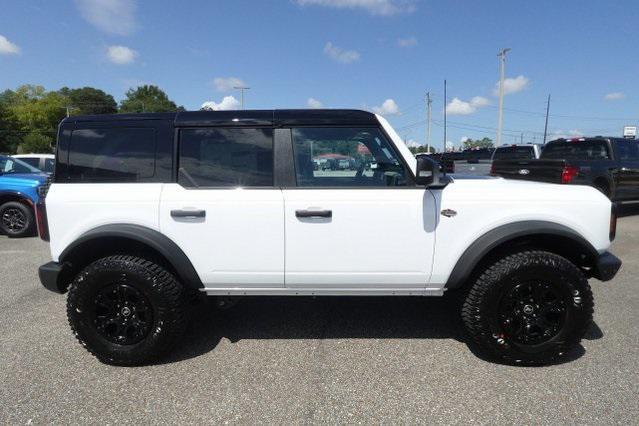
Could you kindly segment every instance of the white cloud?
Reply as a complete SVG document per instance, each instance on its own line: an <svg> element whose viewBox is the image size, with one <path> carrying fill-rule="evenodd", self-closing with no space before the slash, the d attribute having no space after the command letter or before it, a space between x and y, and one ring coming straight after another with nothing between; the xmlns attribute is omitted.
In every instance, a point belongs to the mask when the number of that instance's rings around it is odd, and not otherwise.
<svg viewBox="0 0 639 426"><path fill-rule="evenodd" d="M566 139L585 136L584 135L584 134L581 130L577 129L568 130L567 132L563 130L559 129L555 130L549 134L547 140L549 141L557 139L562 139L560 138Z"/></svg>
<svg viewBox="0 0 639 426"><path fill-rule="evenodd" d="M604 99L607 100L619 100L624 99L626 95L624 93L620 92L613 92L605 95Z"/></svg>
<svg viewBox="0 0 639 426"><path fill-rule="evenodd" d="M213 111L235 110L240 108L240 103L235 97L231 96L225 96L221 102L217 103L213 101L206 101L201 105L201 109Z"/></svg>
<svg viewBox="0 0 639 426"><path fill-rule="evenodd" d="M470 138L467 136L463 136L462 138L461 136L460 143L462 144L469 140Z"/></svg>
<svg viewBox="0 0 639 426"><path fill-rule="evenodd" d="M407 147L412 148L417 148L422 146L423 145L413 139L410 139L405 142L405 143Z"/></svg>
<svg viewBox="0 0 639 426"><path fill-rule="evenodd" d="M239 78L235 77L218 77L213 80L213 83L217 91L224 92L228 92L234 89L234 87L246 87L246 83Z"/></svg>
<svg viewBox="0 0 639 426"><path fill-rule="evenodd" d="M411 47L415 46L419 43L418 42L416 37L412 36L404 39L401 38L397 40L397 42L398 46L403 47Z"/></svg>
<svg viewBox="0 0 639 426"><path fill-rule="evenodd" d="M506 78L504 81L504 95L506 95L519 92L523 90L528 86L529 80L528 78L522 75L520 75L515 78ZM498 97L499 91L499 82L497 82L494 89L493 94Z"/></svg>
<svg viewBox="0 0 639 426"><path fill-rule="evenodd" d="M490 101L486 98L479 96L474 96L470 101L470 103L473 107L478 108L490 105Z"/></svg>
<svg viewBox="0 0 639 426"><path fill-rule="evenodd" d="M118 35L129 35L135 30L136 26L135 16L136 4L135 0L76 0L77 5L83 18L98 29L107 33Z"/></svg>
<svg viewBox="0 0 639 426"><path fill-rule="evenodd" d="M308 98L307 103L308 108L317 109L323 108L323 106L322 102L314 98Z"/></svg>
<svg viewBox="0 0 639 426"><path fill-rule="evenodd" d="M376 114L383 115L397 115L400 113L399 108L397 104L394 100L389 98L384 101L382 105L373 107L372 109Z"/></svg>
<svg viewBox="0 0 639 426"><path fill-rule="evenodd" d="M475 96L469 101L464 101L456 97L451 100L446 107L447 114L454 115L469 115L474 113L480 108L486 106L490 104L489 100L483 97L479 96Z"/></svg>
<svg viewBox="0 0 639 426"><path fill-rule="evenodd" d="M414 0L293 0L298 4L302 6L311 5L315 5L339 9L363 9L373 15L377 15L388 16L403 12L408 13L415 11Z"/></svg>
<svg viewBox="0 0 639 426"><path fill-rule="evenodd" d="M7 54L5 55L14 54L19 54L20 52L20 48L15 44L11 42L4 36L0 35L0 54Z"/></svg>
<svg viewBox="0 0 639 426"><path fill-rule="evenodd" d="M115 64L122 65L131 63L139 56L137 51L125 46L109 46L107 49L107 57L111 62Z"/></svg>
<svg viewBox="0 0 639 426"><path fill-rule="evenodd" d="M324 53L333 59L339 62L348 64L360 60L360 53L354 50L345 50L332 44L331 42L327 42L324 48Z"/></svg>

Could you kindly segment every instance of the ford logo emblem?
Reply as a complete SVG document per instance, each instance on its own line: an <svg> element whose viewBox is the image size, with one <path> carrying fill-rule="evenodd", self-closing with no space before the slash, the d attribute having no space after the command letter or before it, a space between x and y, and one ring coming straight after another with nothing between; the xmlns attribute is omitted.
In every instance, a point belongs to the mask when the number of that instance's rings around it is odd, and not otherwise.
<svg viewBox="0 0 639 426"><path fill-rule="evenodd" d="M521 169L517 172L521 175L527 175L531 172L527 169Z"/></svg>

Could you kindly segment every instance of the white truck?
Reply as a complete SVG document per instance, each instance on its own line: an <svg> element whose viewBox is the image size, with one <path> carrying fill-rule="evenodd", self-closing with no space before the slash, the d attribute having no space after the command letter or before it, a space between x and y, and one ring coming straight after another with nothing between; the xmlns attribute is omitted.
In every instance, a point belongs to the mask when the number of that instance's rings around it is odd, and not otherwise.
<svg viewBox="0 0 639 426"><path fill-rule="evenodd" d="M441 174L436 163L426 157L415 158L383 117L357 110L270 110L262 111L211 111L68 117L59 126L55 173L36 210L40 236L50 242L52 261L39 268L41 283L52 292L68 293L67 312L71 327L80 342L102 362L119 365L143 364L157 358L177 342L185 327L191 294L227 297L250 295L365 296L439 296L456 290L465 298L460 313L469 336L487 356L499 362L526 365L552 363L580 342L593 317L593 297L587 279L611 280L622 265L608 250L617 224L613 204L595 188L506 180L498 178L455 179ZM313 163L329 154L348 156L359 167L347 170L321 170Z"/></svg>

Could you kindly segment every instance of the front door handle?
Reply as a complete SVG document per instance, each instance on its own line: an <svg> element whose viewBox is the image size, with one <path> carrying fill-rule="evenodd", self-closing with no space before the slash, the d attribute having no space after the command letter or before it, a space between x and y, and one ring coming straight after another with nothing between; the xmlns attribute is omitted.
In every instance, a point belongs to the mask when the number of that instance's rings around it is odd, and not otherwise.
<svg viewBox="0 0 639 426"><path fill-rule="evenodd" d="M203 218L207 215L205 210L171 210L170 215L171 213L171 217L178 218Z"/></svg>
<svg viewBox="0 0 639 426"><path fill-rule="evenodd" d="M296 213L296 217L301 218L331 218L332 216L332 210L296 210L295 215Z"/></svg>

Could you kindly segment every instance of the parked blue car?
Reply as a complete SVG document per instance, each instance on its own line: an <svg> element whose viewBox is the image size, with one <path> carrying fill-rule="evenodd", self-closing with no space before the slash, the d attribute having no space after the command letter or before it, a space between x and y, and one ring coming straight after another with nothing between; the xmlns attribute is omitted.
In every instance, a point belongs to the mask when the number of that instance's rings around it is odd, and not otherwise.
<svg viewBox="0 0 639 426"><path fill-rule="evenodd" d="M21 237L34 235L36 231L36 224L35 209L39 201L38 189L46 182L48 175L20 160L11 157L0 155L0 232L10 237Z"/></svg>

